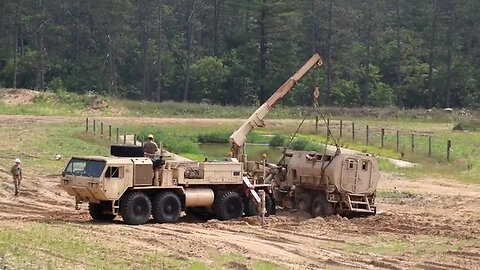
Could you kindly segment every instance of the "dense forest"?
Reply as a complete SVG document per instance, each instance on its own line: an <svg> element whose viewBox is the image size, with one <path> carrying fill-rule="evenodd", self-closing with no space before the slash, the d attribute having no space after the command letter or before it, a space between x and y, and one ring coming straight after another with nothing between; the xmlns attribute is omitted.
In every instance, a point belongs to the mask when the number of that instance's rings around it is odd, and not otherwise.
<svg viewBox="0 0 480 270"><path fill-rule="evenodd" d="M1 0L0 5L0 87L27 88L55 91L66 90L81 93L92 92L127 98L160 101L167 100L247 105L262 102L274 91L315 52L321 53L325 65L309 74L283 102L292 105L311 105L312 86L318 85L322 91L322 103L328 105L351 106L448 107L462 107L477 108L480 104L480 0L300 0L102 0Z"/></svg>

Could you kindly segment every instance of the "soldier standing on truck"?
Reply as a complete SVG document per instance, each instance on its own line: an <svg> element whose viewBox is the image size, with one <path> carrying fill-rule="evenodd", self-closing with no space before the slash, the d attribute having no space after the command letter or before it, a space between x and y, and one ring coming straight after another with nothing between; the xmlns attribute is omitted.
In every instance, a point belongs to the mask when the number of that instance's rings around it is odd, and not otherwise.
<svg viewBox="0 0 480 270"><path fill-rule="evenodd" d="M158 146L157 145L154 141L154 137L153 134L149 134L148 136L148 140L144 145L144 152L151 155L155 154L158 150Z"/></svg>
<svg viewBox="0 0 480 270"><path fill-rule="evenodd" d="M14 185L15 189L15 196L17 196L19 195L19 191L22 178L22 170L20 166L21 161L19 160L21 159L16 158L15 161L15 165L12 166L11 171L13 178Z"/></svg>

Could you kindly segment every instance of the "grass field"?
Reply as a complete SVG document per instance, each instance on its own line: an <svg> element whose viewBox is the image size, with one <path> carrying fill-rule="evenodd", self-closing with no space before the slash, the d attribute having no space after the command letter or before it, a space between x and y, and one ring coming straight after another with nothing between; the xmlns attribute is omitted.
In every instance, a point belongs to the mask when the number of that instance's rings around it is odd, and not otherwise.
<svg viewBox="0 0 480 270"><path fill-rule="evenodd" d="M101 226L101 224L88 224L81 228L79 224L61 222L49 223L39 223L35 222L25 223L18 227L14 224L9 224L1 221L0 242L0 269L8 269L6 265L13 265L22 269L36 269L40 266L44 269L75 268L76 264L85 266L89 269L130 269L134 268L149 269L185 269L189 270L226 269L236 265L248 265L245 258L242 254L230 253L214 253L205 261L194 260L180 254L165 254L146 247L142 250L132 250L127 243L120 243L111 239L95 237L94 232L90 235L83 233L89 230L95 231L95 226ZM274 263L259 260L253 260L250 267L255 270L269 270L278 269Z"/></svg>
<svg viewBox="0 0 480 270"><path fill-rule="evenodd" d="M426 174L437 176L446 176L472 183L480 182L477 178L480 169L480 139L478 113L461 110L453 114L446 113L441 110L400 110L393 108L374 109L368 108L332 108L321 109L331 120L331 130L335 137L339 139L339 121L343 120L343 136L339 141L339 146L350 148L383 156L411 161L421 165L413 169L396 169L381 161L382 169L402 172L413 177ZM94 116L102 116L117 115L122 116L198 118L246 118L255 110L256 106L244 107L225 107L216 105L167 102L159 103L133 101L60 92L61 93L36 93L30 101L24 104L6 105L0 101L0 114L54 115L75 116L85 115ZM39 132L31 133L23 139L32 147L22 152L7 147L0 151L0 156L20 156L33 164L46 163L38 166L52 172L58 169L52 157L57 152L67 156L78 153L93 154L108 154L108 142L100 142L82 134L82 129L74 124L57 126L39 126ZM197 143L227 143L229 135L238 127L240 123L220 123L214 126L199 126L191 127L180 125L156 126L123 124L120 129L145 137L149 133L153 133L162 140L166 148L183 155L196 159L202 159ZM296 149L321 150L326 140L326 127L322 120L318 131L314 128L313 114L311 108L301 107L285 107L279 106L269 115L267 119L299 118L306 114L310 115L300 130L297 141L292 144ZM283 137L282 144L292 135L299 122L293 121L255 130L249 137L249 143L270 143L271 138L263 135L278 135ZM12 99L12 95L7 91L0 91L0 100ZM451 140L450 162L446 160L447 149L447 140ZM432 156L428 155L428 137L432 137ZM381 128L385 129L384 147L381 147ZM369 126L369 142L366 146L366 125ZM352 135L352 122L355 122L355 140ZM460 126L464 131L453 131L454 126ZM396 131L400 133L397 151ZM410 150L414 133L414 151ZM331 137L328 143L333 144ZM8 137L7 131L2 132ZM275 145L280 146L278 140Z"/></svg>

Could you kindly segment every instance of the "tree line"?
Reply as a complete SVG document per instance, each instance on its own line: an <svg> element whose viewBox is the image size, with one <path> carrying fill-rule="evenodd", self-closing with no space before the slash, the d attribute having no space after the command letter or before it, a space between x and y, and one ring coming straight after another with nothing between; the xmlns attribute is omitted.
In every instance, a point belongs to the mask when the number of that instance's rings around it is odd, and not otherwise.
<svg viewBox="0 0 480 270"><path fill-rule="evenodd" d="M74 91L79 93L92 92L120 97L153 101L170 100L242 105L257 104L264 101L316 51L324 58L324 66L309 73L286 98L285 103L291 105L312 105L312 87L319 86L321 90L321 102L328 105L351 106L448 107L464 107L475 108L480 105L480 15L480 0L297 0L102 0L2 0L0 6L0 87L8 87Z"/></svg>

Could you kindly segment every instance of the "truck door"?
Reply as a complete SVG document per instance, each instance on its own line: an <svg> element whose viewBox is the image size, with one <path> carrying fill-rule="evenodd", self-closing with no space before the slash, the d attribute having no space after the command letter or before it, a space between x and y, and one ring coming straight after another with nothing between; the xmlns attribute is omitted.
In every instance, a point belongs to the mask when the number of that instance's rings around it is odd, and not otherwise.
<svg viewBox="0 0 480 270"><path fill-rule="evenodd" d="M357 178L356 182L355 193L362 193L367 192L370 188L372 184L371 182L372 176L371 178L372 170L372 162L369 160L361 160L358 166Z"/></svg>
<svg viewBox="0 0 480 270"><path fill-rule="evenodd" d="M358 167L359 161L356 159L352 158L348 158L344 160L342 168L341 187L345 190L349 192L356 193L356 189L358 174Z"/></svg>

